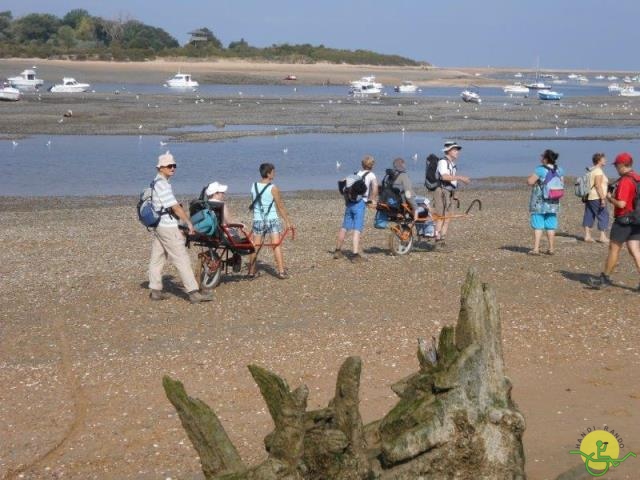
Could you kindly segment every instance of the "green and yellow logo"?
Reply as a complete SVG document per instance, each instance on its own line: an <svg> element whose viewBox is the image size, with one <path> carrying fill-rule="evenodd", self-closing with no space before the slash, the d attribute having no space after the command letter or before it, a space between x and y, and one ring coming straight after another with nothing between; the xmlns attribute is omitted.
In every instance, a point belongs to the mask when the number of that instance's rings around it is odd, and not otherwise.
<svg viewBox="0 0 640 480"><path fill-rule="evenodd" d="M630 457L636 457L636 454L632 452L627 453L623 458L619 458L621 448L625 447L619 434L605 426L603 430L596 430L595 427L586 429L588 433L583 433L576 446L580 450L572 450L568 453L581 455L587 472L592 476L597 477L605 475L608 471L610 467L617 467Z"/></svg>

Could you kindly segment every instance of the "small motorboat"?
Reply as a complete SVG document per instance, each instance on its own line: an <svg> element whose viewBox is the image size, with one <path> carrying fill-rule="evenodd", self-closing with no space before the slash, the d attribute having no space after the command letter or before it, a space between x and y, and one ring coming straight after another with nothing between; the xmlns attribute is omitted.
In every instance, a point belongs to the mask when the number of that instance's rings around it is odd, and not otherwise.
<svg viewBox="0 0 640 480"><path fill-rule="evenodd" d="M358 86L351 86L349 90L349 95L356 97L365 97L370 95L375 96L379 96L382 92L382 90L372 84L366 84Z"/></svg>
<svg viewBox="0 0 640 480"><path fill-rule="evenodd" d="M17 101L21 98L21 93L19 89L12 87L7 84L5 84L0 87L0 101Z"/></svg>
<svg viewBox="0 0 640 480"><path fill-rule="evenodd" d="M36 78L36 73L34 69L26 69L17 76L11 77L7 79L11 86L15 88L27 90L30 89L36 89L43 85L43 80Z"/></svg>
<svg viewBox="0 0 640 480"><path fill-rule="evenodd" d="M402 81L400 85L394 86L394 91L400 93L415 93L418 89L418 87L410 81Z"/></svg>
<svg viewBox="0 0 640 480"><path fill-rule="evenodd" d="M619 94L622 89L622 87L617 83L613 83L608 86L608 90L610 94Z"/></svg>
<svg viewBox="0 0 640 480"><path fill-rule="evenodd" d="M530 89L541 90L548 90L549 86L544 83L545 82L536 81L529 84L524 85Z"/></svg>
<svg viewBox="0 0 640 480"><path fill-rule="evenodd" d="M555 91L549 90L541 90L539 91L538 92L538 98L541 100L560 100L563 96L563 94Z"/></svg>
<svg viewBox="0 0 640 480"><path fill-rule="evenodd" d="M77 82L74 78L70 77L63 77L62 84L56 84L49 88L49 91L53 93L80 93L89 90L91 84L85 83L81 83Z"/></svg>
<svg viewBox="0 0 640 480"><path fill-rule="evenodd" d="M611 75L607 77L607 80L612 81L618 80L618 77L614 75Z"/></svg>
<svg viewBox="0 0 640 480"><path fill-rule="evenodd" d="M629 76L625 76L623 79L624 84L625 83L629 83L628 84L632 83L632 81L630 77Z"/></svg>
<svg viewBox="0 0 640 480"><path fill-rule="evenodd" d="M166 86L173 88L195 88L199 86L198 82L192 79L192 75L178 72L173 78L166 80Z"/></svg>
<svg viewBox="0 0 640 480"><path fill-rule="evenodd" d="M522 76L522 73L518 72L515 75L514 73L514 77L517 78L522 78L523 74Z"/></svg>
<svg viewBox="0 0 640 480"><path fill-rule="evenodd" d="M633 86L624 86L626 87L622 87L619 93L620 96L631 97L635 97L640 96L640 91L636 91Z"/></svg>
<svg viewBox="0 0 640 480"><path fill-rule="evenodd" d="M468 103L472 103L481 104L481 98L478 91L478 87L471 87L461 92L461 97L464 102Z"/></svg>
<svg viewBox="0 0 640 480"><path fill-rule="evenodd" d="M290 75L292 74L285 76L284 80L291 81L295 81L297 80L297 76L295 75Z"/></svg>
<svg viewBox="0 0 640 480"><path fill-rule="evenodd" d="M603 80L606 78L602 75L598 75L593 78L596 80Z"/></svg>
<svg viewBox="0 0 640 480"><path fill-rule="evenodd" d="M525 86L521 84L517 83L512 85L508 85L503 88L504 93L511 96L528 96L530 89Z"/></svg>

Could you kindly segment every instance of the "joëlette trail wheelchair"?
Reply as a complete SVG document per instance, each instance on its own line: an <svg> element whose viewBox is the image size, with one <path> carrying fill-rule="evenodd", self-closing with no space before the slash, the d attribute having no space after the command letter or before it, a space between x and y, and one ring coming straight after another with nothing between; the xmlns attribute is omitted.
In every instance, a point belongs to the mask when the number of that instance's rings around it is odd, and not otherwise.
<svg viewBox="0 0 640 480"><path fill-rule="evenodd" d="M193 245L202 249L198 254L199 264L199 272L198 277L201 288L213 289L221 282L223 274L228 274L230 270L236 273L240 272L242 267L242 257L248 255L259 252L262 247L278 247L288 235L295 239L295 231L292 227L285 230L277 243L269 243L264 241L264 236L260 243L254 243L252 234L246 232L244 224L225 224L223 216L224 206L222 202L207 202L206 207L215 215L216 225L209 234L202 233L186 234L186 247ZM192 218L196 210L190 207Z"/></svg>
<svg viewBox="0 0 640 480"><path fill-rule="evenodd" d="M395 202L391 199L384 199L387 201L379 201L376 205L376 215L375 224L376 228L388 228L390 232L388 242L389 250L392 255L404 255L409 253L420 238L419 231L427 222L448 219L469 217L475 205L478 210L482 210L482 202L478 199L474 199L464 213L453 213L445 215L439 215L432 212L428 213L415 220L413 210L409 204L405 201ZM460 208L459 201L456 200L456 209Z"/></svg>

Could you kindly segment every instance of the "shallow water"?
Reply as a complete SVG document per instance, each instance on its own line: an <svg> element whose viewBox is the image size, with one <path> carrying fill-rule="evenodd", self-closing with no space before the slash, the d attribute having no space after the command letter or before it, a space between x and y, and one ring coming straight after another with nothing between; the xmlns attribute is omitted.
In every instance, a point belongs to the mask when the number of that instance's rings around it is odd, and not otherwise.
<svg viewBox="0 0 640 480"><path fill-rule="evenodd" d="M214 180L229 184L231 194L244 194L257 176L260 163L269 161L276 165L276 182L283 191L311 189L334 189L339 178L358 169L360 160L365 153L373 154L377 162L374 170L380 178L395 156L406 158L410 176L417 185L421 184L424 174L424 159L430 152L438 152L445 139L505 134L502 132L459 132L455 135L442 133L393 132L360 134L303 134L240 138L221 142L159 144L168 138L153 136L35 136L20 140L15 147L11 141L0 141L3 174L0 178L0 194L8 196L119 195L137 194L154 177L156 157L168 148L175 156L179 167L173 182L176 193L187 195L199 192L203 185ZM532 172L543 149L550 148L560 153L559 161L568 175L580 175L595 151L604 151L611 159L620 151L638 152L640 140L597 140L563 139L564 135L588 136L640 133L640 129L571 129L556 136L555 131L513 132L508 134L529 137L525 140L461 140L463 147L459 161L459 173L475 178L525 176ZM613 168L607 167L609 176L616 177ZM555 137L550 140L541 140L542 137Z"/></svg>
<svg viewBox="0 0 640 480"><path fill-rule="evenodd" d="M202 84L196 89L178 89L165 87L161 84L130 84L96 83L91 85L91 91L97 93L127 93L143 95L147 94L194 95L238 98L247 97L282 98L298 98L323 97L339 99L348 97L348 85L298 85L294 84L284 85L245 85L223 84ZM394 92L393 85L383 87L383 94L390 97L399 98L427 97L440 98L449 98L459 100L462 87L421 87L415 94L401 94ZM549 84L553 90L563 93L565 97L583 97L608 95L607 85L611 82L592 82L585 85L574 84L557 85ZM501 88L489 87L480 87L479 92L484 101L490 100L494 101L507 98ZM45 87L40 93L46 95L57 95L47 92ZM532 91L530 97L537 98L537 93Z"/></svg>

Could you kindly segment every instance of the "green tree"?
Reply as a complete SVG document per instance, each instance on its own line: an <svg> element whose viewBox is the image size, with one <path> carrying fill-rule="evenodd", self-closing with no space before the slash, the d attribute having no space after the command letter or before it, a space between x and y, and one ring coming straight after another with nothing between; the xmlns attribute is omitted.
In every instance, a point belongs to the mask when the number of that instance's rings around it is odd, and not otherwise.
<svg viewBox="0 0 640 480"><path fill-rule="evenodd" d="M60 22L59 18L49 14L41 14L33 13L20 18L14 21L12 26L16 39L20 42L25 42L35 41L41 43L46 43L57 31L60 26Z"/></svg>
<svg viewBox="0 0 640 480"><path fill-rule="evenodd" d="M11 36L11 26L13 17L11 11L2 11L0 14L0 41L10 40Z"/></svg>
<svg viewBox="0 0 640 480"><path fill-rule="evenodd" d="M157 52L167 48L174 48L179 46L178 41L161 28L153 27L149 26L137 21L128 21L124 26L122 38L122 44L124 48L147 49L151 49Z"/></svg>
<svg viewBox="0 0 640 480"><path fill-rule="evenodd" d="M88 41L93 41L97 40L96 28L96 24L93 18L89 17L83 17L75 28L76 36L79 40Z"/></svg>
<svg viewBox="0 0 640 480"><path fill-rule="evenodd" d="M75 31L71 26L67 25L63 25L58 29L56 37L59 44L67 49L71 49L76 43Z"/></svg>
<svg viewBox="0 0 640 480"><path fill-rule="evenodd" d="M73 9L68 12L62 19L62 23L69 26L74 29L77 29L79 25L84 18L91 18L91 17L88 11L83 9Z"/></svg>

